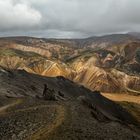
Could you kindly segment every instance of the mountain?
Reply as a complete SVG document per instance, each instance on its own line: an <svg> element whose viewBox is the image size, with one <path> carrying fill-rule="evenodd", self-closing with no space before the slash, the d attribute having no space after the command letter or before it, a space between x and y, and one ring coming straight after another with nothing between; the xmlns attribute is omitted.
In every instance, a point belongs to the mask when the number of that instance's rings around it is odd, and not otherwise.
<svg viewBox="0 0 140 140"><path fill-rule="evenodd" d="M14 70L17 69L23 69L28 72L45 76L55 77L58 76L63 76L73 81L83 85L92 90L98 90L104 92L126 92L136 94L140 94L140 54L140 41L137 35L130 34L115 34L103 36L86 38L87 39L47 39L43 38L23 37L12 37L0 38L0 64L2 67Z"/></svg>
<svg viewBox="0 0 140 140"><path fill-rule="evenodd" d="M134 36L130 34L110 34L112 35L97 36L88 38L84 40L84 47L94 48L98 47L103 48L109 47L114 45L118 45L127 44L130 42L139 41L139 38L136 36Z"/></svg>
<svg viewBox="0 0 140 140"><path fill-rule="evenodd" d="M51 39L27 37L8 37L0 38L0 120L0 136L1 140L17 140L21 139L38 140L59 140L78 139L82 140L105 139L105 140L112 139L116 140L121 139L125 140L140 139L140 107L139 103L140 93L140 42L138 36L131 34L115 34L113 35L109 35L97 37L92 37L84 39Z"/></svg>
<svg viewBox="0 0 140 140"><path fill-rule="evenodd" d="M129 112L120 105L108 99L103 96L97 91L91 91L61 76L57 77L46 77L34 74L30 74L23 70L17 70L13 71L0 68L0 89L1 87L0 96L0 134L1 140L20 139L35 139L33 140L41 139L39 140L46 139L50 140L53 139L57 140L64 139L105 139L125 139L127 135L127 139L139 139L139 122Z"/></svg>
<svg viewBox="0 0 140 140"><path fill-rule="evenodd" d="M133 36L138 38L139 40L140 38L140 33L138 32L129 32L127 33Z"/></svg>

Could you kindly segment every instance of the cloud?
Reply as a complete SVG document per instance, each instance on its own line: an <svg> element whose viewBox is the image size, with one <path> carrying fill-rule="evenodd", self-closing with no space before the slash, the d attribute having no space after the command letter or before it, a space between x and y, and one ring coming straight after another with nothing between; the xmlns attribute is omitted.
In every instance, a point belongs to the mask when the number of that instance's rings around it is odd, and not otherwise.
<svg viewBox="0 0 140 140"><path fill-rule="evenodd" d="M140 0L0 0L0 18L2 22L0 26L1 35L4 32L9 35L9 30L13 30L10 34L18 34L28 35L50 37L82 37L94 35L106 34L110 33L134 31L140 31L140 20L139 16L140 10Z"/></svg>
<svg viewBox="0 0 140 140"><path fill-rule="evenodd" d="M27 5L23 3L17 3L16 1L10 0L0 0L0 31L16 30L20 29L22 30L27 29L31 29L39 25L41 20L41 16L40 12L33 8L28 5Z"/></svg>

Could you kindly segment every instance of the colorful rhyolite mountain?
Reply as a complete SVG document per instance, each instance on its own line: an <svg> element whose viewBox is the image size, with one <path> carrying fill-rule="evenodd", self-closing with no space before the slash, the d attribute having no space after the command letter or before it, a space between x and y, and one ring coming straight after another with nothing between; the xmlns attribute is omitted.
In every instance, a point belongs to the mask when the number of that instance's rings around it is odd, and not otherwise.
<svg viewBox="0 0 140 140"><path fill-rule="evenodd" d="M14 37L0 38L0 64L2 67L14 70L15 69L23 69L28 72L45 76L50 77L63 76L67 78L85 86L92 90L98 90L104 92L130 92L136 94L140 94L140 43L139 36L134 35L130 34L113 34L115 35L110 35L98 37L93 37L85 39L46 39L42 38L22 37Z"/></svg>

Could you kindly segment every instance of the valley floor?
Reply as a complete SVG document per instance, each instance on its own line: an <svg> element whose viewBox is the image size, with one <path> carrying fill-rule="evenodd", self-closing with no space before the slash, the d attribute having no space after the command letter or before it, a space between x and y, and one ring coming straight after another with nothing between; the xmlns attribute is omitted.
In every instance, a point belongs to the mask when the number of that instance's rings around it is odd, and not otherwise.
<svg viewBox="0 0 140 140"><path fill-rule="evenodd" d="M102 93L102 95L109 99L110 99L114 101L123 101L135 103L140 104L140 96L134 96L129 94L121 93L123 94L119 94L113 93L115 94L111 93Z"/></svg>

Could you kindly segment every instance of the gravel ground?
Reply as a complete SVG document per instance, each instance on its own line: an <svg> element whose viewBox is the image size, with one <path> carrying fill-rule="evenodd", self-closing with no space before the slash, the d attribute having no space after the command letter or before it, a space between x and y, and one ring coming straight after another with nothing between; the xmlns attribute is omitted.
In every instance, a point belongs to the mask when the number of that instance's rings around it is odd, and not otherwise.
<svg viewBox="0 0 140 140"><path fill-rule="evenodd" d="M100 140L139 140L140 136L128 127L117 122L109 121L100 121L92 115L92 109L84 105L80 102L76 100L66 101L45 101L33 98L21 98L22 102L13 106L8 108L5 113L0 115L0 136L1 140L23 140L27 139L34 140L38 139L43 140ZM12 102L16 100L14 98ZM11 99L10 102L11 104Z"/></svg>

